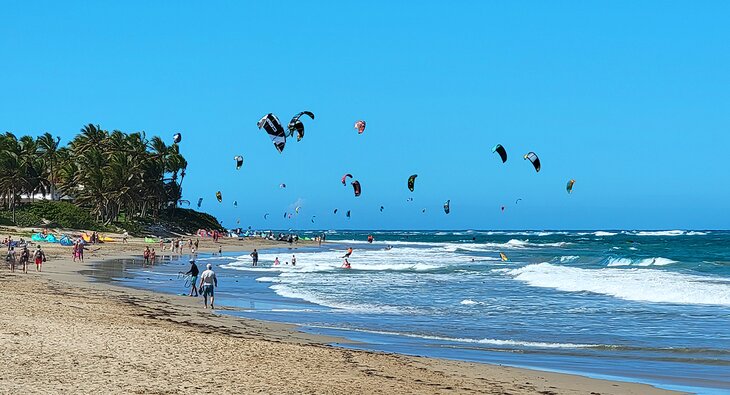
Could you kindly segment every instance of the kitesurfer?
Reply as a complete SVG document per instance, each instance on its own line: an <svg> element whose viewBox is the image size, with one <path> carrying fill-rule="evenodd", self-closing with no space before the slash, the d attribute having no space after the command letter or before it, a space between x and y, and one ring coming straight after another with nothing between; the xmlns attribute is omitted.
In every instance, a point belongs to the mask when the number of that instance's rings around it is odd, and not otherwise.
<svg viewBox="0 0 730 395"><path fill-rule="evenodd" d="M352 247L349 247L346 253L342 258L349 258L351 255L353 251Z"/></svg>
<svg viewBox="0 0 730 395"><path fill-rule="evenodd" d="M342 268L349 269L351 269L351 266L347 258L345 258L343 264L342 263Z"/></svg>

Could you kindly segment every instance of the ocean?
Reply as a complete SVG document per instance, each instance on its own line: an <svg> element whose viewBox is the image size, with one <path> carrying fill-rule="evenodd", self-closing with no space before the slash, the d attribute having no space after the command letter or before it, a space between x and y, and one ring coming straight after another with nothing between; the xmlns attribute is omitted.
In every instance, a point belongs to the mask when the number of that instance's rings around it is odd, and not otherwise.
<svg viewBox="0 0 730 395"><path fill-rule="evenodd" d="M642 382L665 388L701 393L728 393L730 389L730 231L411 231L361 232L329 231L324 246L260 251L260 267L252 267L248 251L198 257L199 265L213 264L221 283L216 293L216 304L237 307L231 315L299 324L304 331L338 336L361 342L349 347L500 364L587 375L593 377ZM124 269L108 279L131 286L178 294L187 291L177 273L187 270L189 256L150 268L127 262ZM340 268L346 247L353 247L350 270ZM376 240L371 244L365 240L370 233ZM295 253L297 265L287 264ZM277 256L282 265L271 266ZM509 258L502 262L500 251Z"/></svg>

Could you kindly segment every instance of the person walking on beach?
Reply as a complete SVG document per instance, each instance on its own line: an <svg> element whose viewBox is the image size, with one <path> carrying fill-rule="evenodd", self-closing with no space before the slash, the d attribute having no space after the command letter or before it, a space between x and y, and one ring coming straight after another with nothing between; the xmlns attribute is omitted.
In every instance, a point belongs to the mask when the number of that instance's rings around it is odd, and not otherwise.
<svg viewBox="0 0 730 395"><path fill-rule="evenodd" d="M77 256L80 261L80 262L84 262L84 252L85 244L83 241L79 241L77 244Z"/></svg>
<svg viewBox="0 0 730 395"><path fill-rule="evenodd" d="M43 263L46 259L45 253L42 251L41 246L38 246L37 249L34 254L34 258L36 266L36 271L41 273L42 269L42 265Z"/></svg>
<svg viewBox="0 0 730 395"><path fill-rule="evenodd" d="M123 244L127 244L128 242L128 235L129 237L128 231L125 231L123 234L122 238Z"/></svg>
<svg viewBox="0 0 730 395"><path fill-rule="evenodd" d="M195 240L194 245L195 249L198 250L199 248L199 238Z"/></svg>
<svg viewBox="0 0 730 395"><path fill-rule="evenodd" d="M155 249L152 249L150 253L149 254L149 260L151 265L154 265L156 258L156 254Z"/></svg>
<svg viewBox="0 0 730 395"><path fill-rule="evenodd" d="M208 305L208 297L210 297L210 305L211 309L214 309L214 288L217 287L217 280L215 272L212 269L212 265L207 263L207 270L203 271L201 275L200 283L200 287L204 299L205 309Z"/></svg>
<svg viewBox="0 0 730 395"><path fill-rule="evenodd" d="M14 249L14 247L9 247L9 249L6 258L7 262L12 273L13 272L15 271L16 261L16 253Z"/></svg>
<svg viewBox="0 0 730 395"><path fill-rule="evenodd" d="M252 266L257 266L259 255L257 251L257 249L254 249L252 253L250 255L252 258Z"/></svg>
<svg viewBox="0 0 730 395"><path fill-rule="evenodd" d="M144 261L144 265L148 264L149 262L150 249L149 246L146 246L144 251L143 254Z"/></svg>
<svg viewBox="0 0 730 395"><path fill-rule="evenodd" d="M22 265L22 269L24 273L27 273L27 269L28 263L30 257L30 253L27 247L28 246L24 246L20 258L20 264Z"/></svg>
<svg viewBox="0 0 730 395"><path fill-rule="evenodd" d="M189 261L191 265L189 271L184 274L191 276L190 280L191 288L189 296L193 296L198 297L198 293L196 285L199 272L199 270L196 264L194 258Z"/></svg>

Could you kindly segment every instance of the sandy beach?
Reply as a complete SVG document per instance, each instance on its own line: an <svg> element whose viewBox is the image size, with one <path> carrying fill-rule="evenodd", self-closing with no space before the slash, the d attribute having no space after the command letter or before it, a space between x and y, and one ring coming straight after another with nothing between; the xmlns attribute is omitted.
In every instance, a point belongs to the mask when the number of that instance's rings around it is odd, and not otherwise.
<svg viewBox="0 0 730 395"><path fill-rule="evenodd" d="M468 393L510 394L652 394L673 393L646 385L591 379L578 376L491 365L351 350L329 346L335 339L301 333L294 326L237 318L203 309L201 300L91 282L79 272L102 260L141 254L145 244L141 239L130 239L130 244L110 243L89 247L85 264L71 262L70 247L44 245L49 259L39 274L33 266L27 275L17 271L13 275L4 266L0 272L0 280L3 296L0 300L0 340L3 362L0 366L0 392L13 394L42 393L84 393L193 394L203 391L221 393L395 394ZM271 246L277 243L224 239L222 245L224 251L243 251ZM218 244L206 240L201 242L200 252L217 252Z"/></svg>

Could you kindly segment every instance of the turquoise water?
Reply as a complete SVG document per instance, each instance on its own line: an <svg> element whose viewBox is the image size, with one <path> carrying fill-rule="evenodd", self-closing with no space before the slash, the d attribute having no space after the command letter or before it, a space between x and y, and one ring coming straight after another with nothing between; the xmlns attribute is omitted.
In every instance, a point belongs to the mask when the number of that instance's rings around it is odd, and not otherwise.
<svg viewBox="0 0 730 395"><path fill-rule="evenodd" d="M366 348L410 354L499 363L642 382L703 393L724 393L730 389L730 232L709 231L483 232L374 232L375 243L366 243L367 232L328 232L328 242L321 248L271 250L260 253L260 267L252 268L247 251L219 257L200 257L200 263L213 263L221 279L218 303L250 309L235 314L256 318L297 323L307 331L343 336L365 342ZM123 281L131 285L177 293L183 290L173 274L187 266L182 261L147 269L132 266ZM344 248L353 246L352 270L340 269ZM297 267L283 264L296 254ZM270 266L277 255L283 266ZM499 251L507 255L509 262L500 261Z"/></svg>

